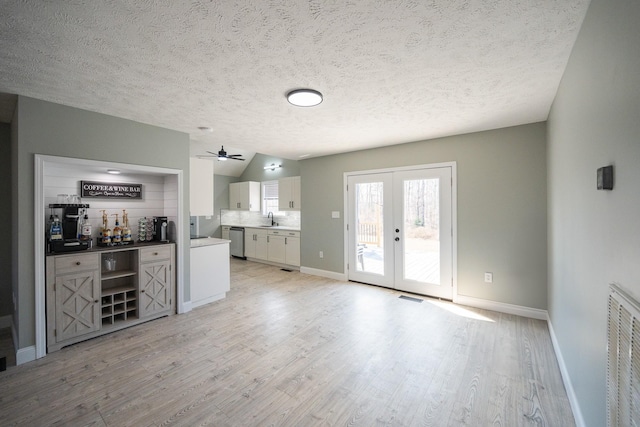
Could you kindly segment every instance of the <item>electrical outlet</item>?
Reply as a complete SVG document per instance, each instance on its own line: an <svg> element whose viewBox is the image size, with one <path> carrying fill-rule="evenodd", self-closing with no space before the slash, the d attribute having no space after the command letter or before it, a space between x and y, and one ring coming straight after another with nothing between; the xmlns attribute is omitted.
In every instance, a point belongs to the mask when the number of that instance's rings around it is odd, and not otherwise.
<svg viewBox="0 0 640 427"><path fill-rule="evenodd" d="M319 257L322 259L324 256L323 251L320 251L319 253Z"/></svg>
<svg viewBox="0 0 640 427"><path fill-rule="evenodd" d="M484 275L484 282L487 283L492 283L493 281L493 273L489 272L485 272Z"/></svg>

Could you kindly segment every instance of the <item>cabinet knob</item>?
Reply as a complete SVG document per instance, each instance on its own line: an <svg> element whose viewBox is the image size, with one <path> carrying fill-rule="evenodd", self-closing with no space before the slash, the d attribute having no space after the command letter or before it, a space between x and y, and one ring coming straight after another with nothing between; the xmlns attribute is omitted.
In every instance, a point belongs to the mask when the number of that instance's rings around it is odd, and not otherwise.
<svg viewBox="0 0 640 427"><path fill-rule="evenodd" d="M94 303L96 303L96 304L100 301L96 299L95 301L94 299Z"/></svg>
<svg viewBox="0 0 640 427"><path fill-rule="evenodd" d="M153 255L156 256L158 255L158 252L154 252Z"/></svg>
<svg viewBox="0 0 640 427"><path fill-rule="evenodd" d="M77 260L76 265L81 265L81 263L82 262L78 261Z"/></svg>
<svg viewBox="0 0 640 427"><path fill-rule="evenodd" d="M139 291L142 293L145 293L145 290L143 289Z"/></svg>

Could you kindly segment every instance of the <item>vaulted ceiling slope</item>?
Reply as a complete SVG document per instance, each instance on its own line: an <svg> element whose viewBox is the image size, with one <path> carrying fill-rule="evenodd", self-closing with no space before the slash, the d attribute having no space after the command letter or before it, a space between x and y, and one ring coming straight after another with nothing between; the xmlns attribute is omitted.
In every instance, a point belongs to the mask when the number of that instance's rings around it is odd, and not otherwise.
<svg viewBox="0 0 640 427"><path fill-rule="evenodd" d="M140 0L69 1L11 0L0 2L0 92L19 94L190 133L195 151L218 150L220 145L296 159L515 125L545 120L590 0L355 0L256 0L178 1ZM309 86L324 93L324 101L317 107L301 108L290 105L284 97L288 90ZM198 126L211 126L213 133L198 132Z"/></svg>

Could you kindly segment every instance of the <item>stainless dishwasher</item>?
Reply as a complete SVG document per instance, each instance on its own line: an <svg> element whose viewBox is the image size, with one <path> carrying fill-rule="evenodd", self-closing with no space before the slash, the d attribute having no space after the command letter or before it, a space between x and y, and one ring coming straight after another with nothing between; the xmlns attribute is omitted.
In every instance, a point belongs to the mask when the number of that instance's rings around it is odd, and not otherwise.
<svg viewBox="0 0 640 427"><path fill-rule="evenodd" d="M229 231L229 239L231 240L230 247L230 255L237 258L246 259L244 252L244 233L245 229L242 227L231 227Z"/></svg>

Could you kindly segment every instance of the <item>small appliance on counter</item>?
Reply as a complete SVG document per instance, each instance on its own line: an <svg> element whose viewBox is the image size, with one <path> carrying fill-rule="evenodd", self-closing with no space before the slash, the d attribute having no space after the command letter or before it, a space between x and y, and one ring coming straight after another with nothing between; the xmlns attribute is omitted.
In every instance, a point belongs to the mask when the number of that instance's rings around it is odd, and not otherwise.
<svg viewBox="0 0 640 427"><path fill-rule="evenodd" d="M164 242L168 242L167 232L168 228L168 218L165 216L155 216L153 219L153 232L154 240Z"/></svg>
<svg viewBox="0 0 640 427"><path fill-rule="evenodd" d="M81 251L91 248L92 242L90 236L87 240L82 234L82 231L79 227L82 218L81 211L89 208L89 204L73 203L49 204L49 209L62 209L62 220L58 219L58 215L51 215L52 221L49 227L49 234L48 238L49 246L49 251L57 253L64 252ZM78 238L80 234L83 238Z"/></svg>

